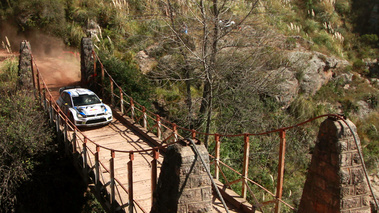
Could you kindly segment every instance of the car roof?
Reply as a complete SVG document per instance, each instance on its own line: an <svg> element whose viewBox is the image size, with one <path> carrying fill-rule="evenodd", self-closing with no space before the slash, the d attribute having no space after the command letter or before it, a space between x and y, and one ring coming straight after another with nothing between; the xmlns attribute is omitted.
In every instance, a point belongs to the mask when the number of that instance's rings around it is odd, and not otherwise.
<svg viewBox="0 0 379 213"><path fill-rule="evenodd" d="M94 95L96 94L92 91L88 89L82 88L73 88L69 89L66 89L61 92L67 92L70 96L75 97L77 97L83 95Z"/></svg>

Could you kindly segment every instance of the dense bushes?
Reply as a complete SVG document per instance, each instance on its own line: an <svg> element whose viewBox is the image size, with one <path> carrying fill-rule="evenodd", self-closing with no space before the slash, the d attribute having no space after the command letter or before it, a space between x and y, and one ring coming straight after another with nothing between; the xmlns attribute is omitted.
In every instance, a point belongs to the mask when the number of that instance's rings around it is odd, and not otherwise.
<svg viewBox="0 0 379 213"><path fill-rule="evenodd" d="M149 106L150 99L152 88L146 76L143 75L139 70L136 64L131 61L123 61L113 56L109 55L100 55L103 64L106 69L117 83L123 90L127 94L131 96L134 100L143 105ZM100 69L96 72L100 73Z"/></svg>
<svg viewBox="0 0 379 213"><path fill-rule="evenodd" d="M0 127L1 125L0 137L0 209L4 212L12 211L16 201L16 193L20 185L28 179L32 171L37 164L36 157L42 153L48 151L47 146L51 141L52 134L48 127L44 125L45 121L44 113L40 110L33 97L28 93L16 89L14 81L16 80L17 71L15 64L18 62L9 63L7 67L3 67L3 72L0 76L1 81L0 90L1 101L0 104Z"/></svg>
<svg viewBox="0 0 379 213"><path fill-rule="evenodd" d="M47 123L45 113L40 107L39 103L33 97L29 91L19 90L16 85L18 68L18 62L17 58L10 58L0 63L0 172L0 212L101 212L102 208L91 193L87 191L87 186L75 169L70 158L65 154L63 144L59 142L51 130Z"/></svg>

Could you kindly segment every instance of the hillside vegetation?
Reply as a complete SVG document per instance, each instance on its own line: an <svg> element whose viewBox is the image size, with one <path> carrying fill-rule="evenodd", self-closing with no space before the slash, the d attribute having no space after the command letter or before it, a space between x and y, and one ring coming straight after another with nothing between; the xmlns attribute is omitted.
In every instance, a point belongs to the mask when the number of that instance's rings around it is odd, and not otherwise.
<svg viewBox="0 0 379 213"><path fill-rule="evenodd" d="M379 74L377 58L378 54L378 23L376 10L379 6L376 1L340 0L270 0L264 1L192 0L143 1L135 0L20 0L1 2L0 17L2 21L1 40L7 35L11 38L28 38L37 45L41 45L33 35L38 32L61 38L67 46L79 48L81 37L92 36L96 50L107 64L107 69L137 100L167 119L181 126L204 132L226 134L255 133L292 125L323 113L343 113L357 125L364 150L366 162L372 173L378 172L379 144L378 128ZM317 130L317 123L296 129L287 135L286 168L284 193L285 200L294 206L298 205ZM253 138L249 176L274 192L277 167L278 140L276 136ZM240 171L242 167L243 140L222 138L222 160ZM263 201L268 199L263 192L254 189L258 198ZM212 151L214 139L202 138ZM314 82L315 76L324 81ZM233 190L239 191L242 186L238 185ZM10 40L16 44L19 40Z"/></svg>
<svg viewBox="0 0 379 213"><path fill-rule="evenodd" d="M56 212L58 208L60 212L78 212L101 211L101 206L87 190L87 187L77 173L70 159L64 152L63 144L57 139L47 122L47 115L41 108L37 100L28 92L21 90L17 84L18 58L4 54L0 51L2 57L6 55L5 59L1 58L0 63L0 97L1 97L0 110L0 212Z"/></svg>

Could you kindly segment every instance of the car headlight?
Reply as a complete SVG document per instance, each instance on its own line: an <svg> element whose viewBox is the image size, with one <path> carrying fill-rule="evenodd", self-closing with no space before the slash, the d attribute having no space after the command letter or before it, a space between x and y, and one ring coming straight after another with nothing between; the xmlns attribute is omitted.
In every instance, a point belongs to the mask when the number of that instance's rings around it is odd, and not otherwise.
<svg viewBox="0 0 379 213"><path fill-rule="evenodd" d="M78 115L77 113L78 118L86 118L87 117L85 113L81 111L79 111Z"/></svg>
<svg viewBox="0 0 379 213"><path fill-rule="evenodd" d="M110 110L106 110L105 113L105 115L109 115L112 114Z"/></svg>

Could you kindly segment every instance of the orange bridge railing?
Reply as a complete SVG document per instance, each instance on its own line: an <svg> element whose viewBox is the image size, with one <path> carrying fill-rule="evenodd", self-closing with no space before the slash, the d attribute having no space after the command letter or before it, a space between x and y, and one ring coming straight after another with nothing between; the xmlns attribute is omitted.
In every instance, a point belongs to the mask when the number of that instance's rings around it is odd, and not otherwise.
<svg viewBox="0 0 379 213"><path fill-rule="evenodd" d="M96 82L96 77L94 83L100 86L102 97L110 97L110 105L120 111L121 115L127 116L133 121L135 125L139 125L148 132L155 134L156 138L159 143L156 147L145 150L116 150L97 144L89 138L77 128L72 123L55 102L35 62L32 70L33 74L33 82L37 92L36 96L40 99L42 105L49 114L50 122L55 125L57 131L63 134L67 150L72 149L72 153L78 157L83 176L96 184L101 184L105 187L109 187L110 191L108 198L111 205L109 210L114 211L128 207L129 212L137 209L142 212L150 212L147 210L143 209L141 205L133 199L134 195L133 188L133 162L135 153L140 153L144 152L152 153L153 159L151 162L152 171L151 178L152 192L154 191L157 181L157 162L159 155L159 150L165 149L168 145L176 142L179 138L183 138L182 134L187 132L193 138L206 135L214 137L215 147L214 156L210 155L215 169L213 175L214 179L219 180L221 175L226 186L230 188L233 184L242 183L242 188L241 197L246 198L248 193L253 197L255 203L253 208L260 208L265 205L275 204L275 212L280 212L280 207L282 203L291 209L295 209L291 205L282 200L285 161L286 141L286 132L289 130L323 117L336 117L343 119L341 116L332 114L323 115L295 125L257 134L249 133L233 135L213 134L207 134L191 129L180 127L173 123L148 110L143 106L133 100L133 98L126 94L107 71L104 67L96 53L93 52L95 73L97 62L100 64L101 75L100 82ZM269 134L279 134L279 139L278 166L276 192L271 192L260 184L254 181L248 176L249 170L250 138L256 136ZM221 139L231 137L239 138L243 140L244 148L242 163L243 167L242 171L235 170L220 159L220 153ZM126 153L129 155L128 170L129 179L128 186L124 186L115 176L114 167L114 160L117 153ZM253 191L248 183L252 184L263 190L272 197L272 200L261 203L255 197ZM228 180L222 169L223 167L235 173L239 178L235 180ZM99 152L109 152L109 162L102 162L99 158ZM91 150L88 145L89 143L94 144L96 148ZM123 193L129 194L127 200L120 195ZM178 130L184 133L179 134Z"/></svg>

